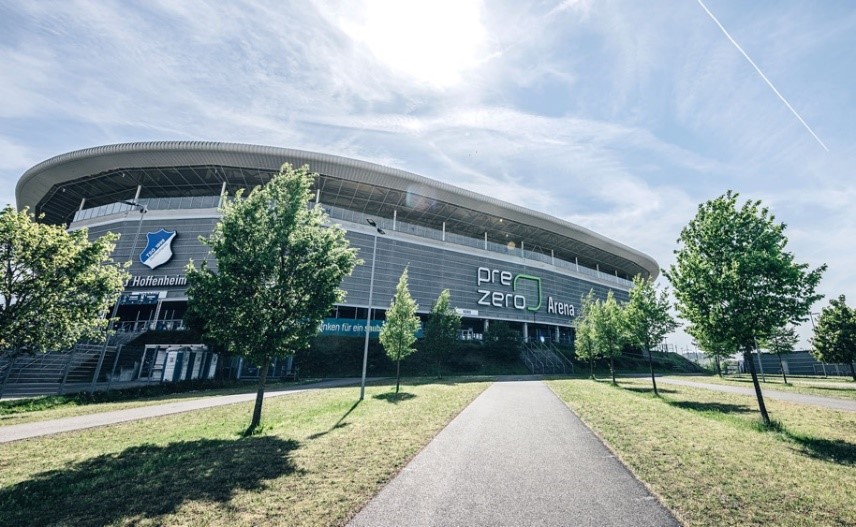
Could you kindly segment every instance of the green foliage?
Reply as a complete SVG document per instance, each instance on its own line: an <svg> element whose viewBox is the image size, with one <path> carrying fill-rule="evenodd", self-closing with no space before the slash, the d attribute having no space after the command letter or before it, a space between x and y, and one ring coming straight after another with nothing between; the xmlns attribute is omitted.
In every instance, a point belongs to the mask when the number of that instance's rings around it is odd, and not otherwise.
<svg viewBox="0 0 856 527"><path fill-rule="evenodd" d="M291 354L308 346L324 316L334 303L343 299L344 294L339 285L358 263L355 249L350 247L342 229L337 226L325 227L328 215L319 207L309 208L311 185L316 176L306 166L296 169L286 163L265 187L256 187L245 199L241 191L222 210L223 216L209 239L203 241L209 245L217 263L216 271L203 262L199 269L191 261L187 268L190 317L200 321L205 337L221 345L229 352L242 355L261 368L256 414L260 411L267 366L273 357Z"/></svg>
<svg viewBox="0 0 856 527"><path fill-rule="evenodd" d="M420 321L416 314L418 307L409 292L408 285L408 272L406 267L398 282L395 295L386 314L386 322L383 326L380 333L380 340L388 356L397 363L396 393L398 393L400 384L400 361L417 350L412 346L416 340L416 334L420 326Z"/></svg>
<svg viewBox="0 0 856 527"><path fill-rule="evenodd" d="M518 333L513 330L507 322L501 321L491 321L487 331L485 331L483 338L484 345L487 351L498 358L507 361L517 359L520 353L521 341Z"/></svg>
<svg viewBox="0 0 856 527"><path fill-rule="evenodd" d="M832 363L849 363L854 380L856 380L856 372L854 372L854 362L856 362L856 310L847 306L845 295L840 295L838 299L832 299L829 306L822 309L812 340L813 349L812 354L819 360Z"/></svg>
<svg viewBox="0 0 856 527"><path fill-rule="evenodd" d="M0 349L15 352L42 352L69 348L82 339L103 340L108 321L102 316L116 301L128 276L122 265L114 265L110 257L119 235L109 233L92 242L88 241L86 228L68 232L61 226L38 223L26 209L18 212L8 205L0 213Z"/></svg>
<svg viewBox="0 0 856 527"><path fill-rule="evenodd" d="M753 349L755 342L769 337L775 329L805 319L812 304L823 296L815 292L826 265L810 271L807 264L795 263L793 254L786 251L785 224L775 223L775 217L758 201L748 201L738 208L737 204L738 194L730 191L724 195L700 205L696 216L681 232L675 262L666 274L674 289L679 314L690 323L687 331L700 342L744 351Z"/></svg>
<svg viewBox="0 0 856 527"><path fill-rule="evenodd" d="M676 329L678 325L669 312L670 304L667 290L662 290L658 296L652 279L645 279L638 275L633 280L633 286L629 294L629 303L623 308L624 314L624 323L627 340L630 345L644 350L648 356L652 382L655 394L658 394L654 372L654 366L651 351L652 346L661 343L667 334Z"/></svg>
<svg viewBox="0 0 856 527"><path fill-rule="evenodd" d="M428 316L425 332L426 346L436 354L437 364L437 376L441 378L441 371L443 358L455 349L461 325L461 318L450 304L450 294L448 289L444 289L437 298Z"/></svg>
<svg viewBox="0 0 856 527"><path fill-rule="evenodd" d="M804 320L814 302L821 298L815 291L826 265L810 271L807 264L796 263L793 254L786 251L785 224L775 223L775 217L758 201L748 201L738 208L738 194L728 191L725 195L701 204L695 217L681 232L675 262L666 274L674 289L679 314L689 322L687 331L705 346L742 351L752 373L761 414L765 424L769 422L750 353L756 342L769 338L776 328Z"/></svg>
<svg viewBox="0 0 856 527"><path fill-rule="evenodd" d="M760 342L761 347L766 349L771 353L777 355L789 354L793 352L798 341L798 337L795 332L795 329L791 326L786 327L776 328L769 338Z"/></svg>
<svg viewBox="0 0 856 527"><path fill-rule="evenodd" d="M605 301L596 303L589 316L591 326L591 332L597 356L609 359L613 383L615 383L615 376L614 359L620 357L626 343L624 315L623 309L616 300L611 290Z"/></svg>
<svg viewBox="0 0 856 527"><path fill-rule="evenodd" d="M192 262L188 265L188 294L190 315L202 319L205 336L224 345L229 352L243 355L256 365L261 365L275 356L287 355L305 347L332 305L343 299L344 293L339 287L343 277L348 275L357 263L356 250L350 247L341 228L324 226L327 217L322 208L307 208L311 196L310 187L316 175L310 173L307 166L296 170L286 163L279 173L265 187L256 187L245 199L240 190L234 200L224 206L222 219L209 239L203 241L209 245L217 263L216 272L204 262L198 270Z"/></svg>
<svg viewBox="0 0 856 527"><path fill-rule="evenodd" d="M653 280L641 278L638 274L633 280L633 286L629 294L629 301L624 308L624 318L626 334L629 344L649 352L652 347L662 342L666 335L675 330L679 325L671 315L669 311L670 305L668 297L668 291L663 289L658 296Z"/></svg>
<svg viewBox="0 0 856 527"><path fill-rule="evenodd" d="M594 295L593 289L588 294L582 297L581 302L581 311L576 320L575 329L575 339L574 344L576 357L580 360L589 362L591 377L594 378L594 362L598 357L598 349L595 343L595 339L593 331L593 322L594 318L593 313L598 309L600 304Z"/></svg>

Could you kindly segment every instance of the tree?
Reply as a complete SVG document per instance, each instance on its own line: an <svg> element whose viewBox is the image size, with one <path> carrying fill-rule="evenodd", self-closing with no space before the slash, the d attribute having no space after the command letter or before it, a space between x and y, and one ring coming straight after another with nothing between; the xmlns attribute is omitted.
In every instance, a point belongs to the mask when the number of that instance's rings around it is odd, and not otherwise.
<svg viewBox="0 0 856 527"><path fill-rule="evenodd" d="M260 368L257 394L253 415L247 434L253 433L260 423L263 397L269 365L274 357L292 354L308 347L309 339L315 335L324 316L334 303L343 299L344 293L339 287L341 281L359 263L355 249L351 248L339 226L325 227L326 213L319 207L309 208L310 188L315 177L306 166L296 169L285 163L267 185L253 189L245 199L242 190L222 208L222 218L209 238L203 240L216 258L217 270L209 268L205 260L197 270L192 260L187 267L189 311L204 321L203 329L207 337L221 345L230 352L239 354Z"/></svg>
<svg viewBox="0 0 856 527"><path fill-rule="evenodd" d="M812 340L813 349L812 353L819 361L837 363L849 363L852 377L856 382L856 369L853 364L856 360L856 309L851 308L846 305L846 299L844 295L840 295L838 299L830 299L830 305L822 309Z"/></svg>
<svg viewBox="0 0 856 527"><path fill-rule="evenodd" d="M655 395L659 395L655 379L651 351L651 347L662 342L666 335L675 330L679 326L669 312L670 304L667 290L662 290L658 296L652 280L643 278L638 274L633 280L633 286L629 294L629 301L624 307L624 321L628 342L632 345L644 349L648 354L651 377Z"/></svg>
<svg viewBox="0 0 856 527"><path fill-rule="evenodd" d="M461 318L450 304L450 293L448 289L444 289L437 298L428 316L425 333L426 345L436 353L437 363L437 377L441 378L441 369L443 357L449 353L455 348L461 325Z"/></svg>
<svg viewBox="0 0 856 527"><path fill-rule="evenodd" d="M691 326L687 328L687 333L694 336L695 340L694 344L700 348L708 358L714 360L717 374L722 378L721 360L726 357L732 354L734 350L722 344L712 340L702 332L697 331Z"/></svg>
<svg viewBox="0 0 856 527"><path fill-rule="evenodd" d="M128 275L123 266L114 264L110 257L119 236L110 232L90 243L86 228L68 232L61 226L38 223L28 210L16 211L9 205L0 212L0 319L0 350L13 354L43 352L69 348L82 339L100 340L105 338L109 320L103 316L110 306L116 302Z"/></svg>
<svg viewBox="0 0 856 527"><path fill-rule="evenodd" d="M613 384L616 384L614 359L621 356L625 342L624 329L624 315L622 307L615 299L611 290L606 300L598 305L592 312L590 316L592 325L592 334L597 356L609 359L610 371Z"/></svg>
<svg viewBox="0 0 856 527"><path fill-rule="evenodd" d="M399 393L400 383L400 361L416 351L413 345L416 340L416 334L420 326L420 322L416 314L418 307L410 294L408 287L408 272L406 267L398 282L395 295L386 314L386 322L383 326L380 333L380 340L388 357L396 362L397 366L396 381L396 394Z"/></svg>
<svg viewBox="0 0 856 527"><path fill-rule="evenodd" d="M788 384L784 365L782 355L792 353L798 341L798 338L793 327L784 327L776 328L769 338L762 342L762 347L766 348L770 353L775 354L779 358L784 384Z"/></svg>
<svg viewBox="0 0 856 527"><path fill-rule="evenodd" d="M590 365L590 378L595 380L594 369L594 362L597 358L597 349L594 338L593 331L592 313L599 308L599 301L594 297L594 293L591 289L588 294L582 297L581 302L581 312L576 321L575 328L575 338L574 343L575 353L578 359L588 361Z"/></svg>
<svg viewBox="0 0 856 527"><path fill-rule="evenodd" d="M770 423L751 353L756 341L767 339L776 328L804 320L812 304L823 296L815 292L826 265L810 271L807 264L796 263L793 254L786 251L785 224L775 223L775 217L758 201L748 201L738 208L737 204L738 194L728 191L725 195L701 204L695 217L681 232L675 262L666 274L674 289L679 315L689 321L695 339L716 343L742 352L751 373L761 416L765 425Z"/></svg>
<svg viewBox="0 0 856 527"><path fill-rule="evenodd" d="M494 355L506 361L516 360L519 357L521 348L521 341L519 333L513 329L506 321L496 320L491 322L483 337L483 342L487 350Z"/></svg>

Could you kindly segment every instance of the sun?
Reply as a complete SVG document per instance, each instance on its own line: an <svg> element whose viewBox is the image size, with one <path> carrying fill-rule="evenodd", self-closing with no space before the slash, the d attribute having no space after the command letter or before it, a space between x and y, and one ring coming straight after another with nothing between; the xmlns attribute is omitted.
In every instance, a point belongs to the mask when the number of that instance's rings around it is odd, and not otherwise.
<svg viewBox="0 0 856 527"><path fill-rule="evenodd" d="M437 0L427 1L365 0L364 9L357 19L343 24L343 29L355 40L365 45L379 61L395 72L438 87L448 87L460 83L465 72L477 66L484 53L487 33L481 21L481 3L476 0Z"/></svg>

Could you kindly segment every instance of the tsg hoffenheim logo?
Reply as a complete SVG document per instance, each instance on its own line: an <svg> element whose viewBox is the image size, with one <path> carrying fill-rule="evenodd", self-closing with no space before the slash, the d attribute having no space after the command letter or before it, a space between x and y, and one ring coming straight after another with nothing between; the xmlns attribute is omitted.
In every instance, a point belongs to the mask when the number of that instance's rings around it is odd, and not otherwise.
<svg viewBox="0 0 856 527"><path fill-rule="evenodd" d="M150 232L146 234L148 242L147 245L140 254L140 262L153 269L169 261L173 255L171 244L177 233L176 231L168 231L163 228L156 232Z"/></svg>

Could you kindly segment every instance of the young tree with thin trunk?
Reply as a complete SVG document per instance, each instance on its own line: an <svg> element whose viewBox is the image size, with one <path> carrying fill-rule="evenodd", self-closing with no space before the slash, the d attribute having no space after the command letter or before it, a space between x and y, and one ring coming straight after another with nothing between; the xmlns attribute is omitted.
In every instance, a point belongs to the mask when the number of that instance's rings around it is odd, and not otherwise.
<svg viewBox="0 0 856 527"><path fill-rule="evenodd" d="M262 405L269 365L275 357L290 355L308 347L322 320L334 303L345 297L339 283L360 262L339 226L326 227L327 216L321 207L308 207L312 195L310 188L317 174L312 174L306 166L296 169L285 163L267 185L253 189L246 198L240 190L234 200L224 205L221 219L207 243L216 259L216 270L208 266L205 260L198 269L191 260L187 267L189 310L202 321L205 335L232 353L240 354L259 367L259 383L252 419L246 433L253 434L260 424Z"/></svg>
<svg viewBox="0 0 856 527"><path fill-rule="evenodd" d="M813 349L812 354L819 360L825 362L850 364L852 378L856 381L856 368L854 364L856 360L856 310L847 306L845 295L840 295L838 299L831 300L829 306L823 308L812 338Z"/></svg>
<svg viewBox="0 0 856 527"><path fill-rule="evenodd" d="M575 354L579 360L588 361L590 366L590 378L595 380L594 369L594 363L597 357L597 350L593 333L593 326L594 312L599 309L600 303L594 296L594 292L590 290L581 300L581 311L576 320L575 327L575 338L574 342Z"/></svg>
<svg viewBox="0 0 856 527"><path fill-rule="evenodd" d="M386 314L386 321L380 332L380 340L388 357L396 362L396 395L400 391L400 361L416 351L413 345L416 340L416 334L420 327L420 322L416 312L418 307L409 292L408 285L408 272L406 267L398 282L395 295Z"/></svg>
<svg viewBox="0 0 856 527"><path fill-rule="evenodd" d="M749 366L762 420L766 426L770 423L751 353L757 341L768 338L776 328L805 320L813 303L823 297L815 292L826 265L810 271L808 264L797 263L792 253L786 251L785 224L775 223L775 217L758 201L748 201L741 206L737 205L738 194L728 191L725 195L701 204L695 217L681 232L675 262L666 274L674 289L679 315L689 321L694 330L714 342L726 344L743 353L745 362Z"/></svg>
<svg viewBox="0 0 856 527"><path fill-rule="evenodd" d="M622 306L617 302L611 290L606 300L598 305L591 314L592 334L597 355L609 359L610 371L613 384L616 384L615 366L614 359L621 356L626 339L624 333L624 314Z"/></svg>
<svg viewBox="0 0 856 527"><path fill-rule="evenodd" d="M688 334L693 335L695 339L695 344L708 358L713 360L715 365L717 375L723 377L721 363L722 359L732 354L734 350L729 351L728 346L717 342L704 335L702 332L697 331L691 325L686 330Z"/></svg>
<svg viewBox="0 0 856 527"><path fill-rule="evenodd" d="M9 205L0 211L0 351L11 355L68 349L82 339L104 340L109 321L104 315L117 300L128 275L123 265L114 264L111 258L118 235L110 233L90 242L85 228L69 232L62 226L39 223L26 209L18 211Z"/></svg>
<svg viewBox="0 0 856 527"><path fill-rule="evenodd" d="M771 353L777 355L779 360L784 384L788 384L782 355L793 353L799 337L795 334L795 329L791 326L785 327L777 328L769 338L761 342L761 347L765 348Z"/></svg>
<svg viewBox="0 0 856 527"><path fill-rule="evenodd" d="M663 289L658 296L653 280L643 278L638 274L633 280L633 286L629 294L629 301L623 308L625 329L628 341L632 345L645 350L648 356L652 384L655 395L659 395L656 383L651 352L652 347L662 342L665 336L677 328L678 324L669 312L670 306L668 291Z"/></svg>
<svg viewBox="0 0 856 527"><path fill-rule="evenodd" d="M437 377L441 378L442 363L445 356L455 349L461 325L461 317L450 305L450 293L448 289L444 289L437 298L428 316L425 332L425 345L435 353L437 361Z"/></svg>

